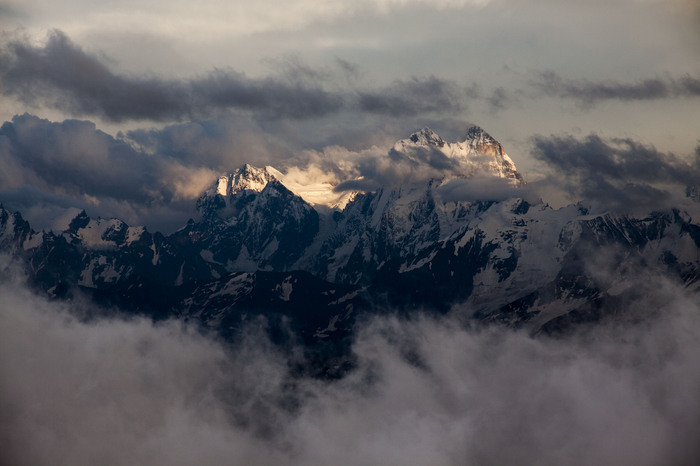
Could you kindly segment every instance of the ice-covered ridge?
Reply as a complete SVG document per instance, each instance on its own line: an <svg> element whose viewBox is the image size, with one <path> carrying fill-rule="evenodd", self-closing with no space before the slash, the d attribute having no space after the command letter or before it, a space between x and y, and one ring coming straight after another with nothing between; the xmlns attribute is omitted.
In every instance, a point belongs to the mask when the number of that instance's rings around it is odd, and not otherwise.
<svg viewBox="0 0 700 466"><path fill-rule="evenodd" d="M261 168L255 167L249 164L246 164L241 167L233 171L219 177L217 181L198 198L197 207L199 211L206 215L224 208L229 209L233 198L242 193L261 193L269 183L279 181L268 168L272 167Z"/></svg>
<svg viewBox="0 0 700 466"><path fill-rule="evenodd" d="M258 168L246 163L244 166L228 174L219 177L216 187L215 192L225 197L234 194L238 192L247 190L257 192L262 191L269 182L276 180L275 176L266 168Z"/></svg>
<svg viewBox="0 0 700 466"><path fill-rule="evenodd" d="M510 179L517 184L525 183L523 178L501 144L478 126L473 126L467 129L465 140L451 143L445 141L428 126L414 133L407 138L400 140L393 146L393 150L401 154L409 154L413 151L420 150L437 150L449 158L458 162L461 169L459 175L474 175L478 173Z"/></svg>
<svg viewBox="0 0 700 466"><path fill-rule="evenodd" d="M446 143L438 134L428 127L424 127L424 128L410 135L408 139L404 139L397 142L397 145L414 145L418 146L433 145L439 147L443 147Z"/></svg>
<svg viewBox="0 0 700 466"><path fill-rule="evenodd" d="M131 227L119 219L103 219L101 218L91 219L83 212L76 217L72 223L72 227L65 233L70 237L76 238L86 247L97 249L109 249L127 245L139 240L146 231L144 227L140 226Z"/></svg>

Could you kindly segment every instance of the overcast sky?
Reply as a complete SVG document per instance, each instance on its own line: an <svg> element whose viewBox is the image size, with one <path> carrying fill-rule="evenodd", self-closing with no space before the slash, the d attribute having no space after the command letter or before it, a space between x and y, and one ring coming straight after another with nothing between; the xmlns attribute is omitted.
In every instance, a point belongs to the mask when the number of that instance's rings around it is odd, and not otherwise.
<svg viewBox="0 0 700 466"><path fill-rule="evenodd" d="M541 177L544 138L573 138L576 144L592 137L628 140L647 150L689 161L694 157L700 136L700 3L687 0L626 0L571 2L540 0L432 0L236 2L166 2L66 0L61 2L8 0L1 6L0 119L7 122L26 112L56 125L69 118L90 121L104 143L102 132L115 139L162 159L136 163L150 167L135 177L151 176L159 186L166 186L174 175L179 186L150 199L148 205L187 199L218 171L235 168L239 162L287 164L305 151L337 146L355 152L386 146L428 124L447 140L459 140L470 123L479 124L501 142L530 183ZM0 188L6 203L22 196L17 189L39 189L44 199L62 195L64 203L123 207L115 213L133 222L142 219L136 200L84 186L54 190L55 181L21 161L36 156L36 151L12 145L12 155L0 146L3 163L23 174ZM83 169L61 166L62 185L77 184L65 178ZM174 225L183 216L182 209L167 213L159 212ZM121 183L113 174L111 182L116 189ZM66 164L76 164L72 151Z"/></svg>

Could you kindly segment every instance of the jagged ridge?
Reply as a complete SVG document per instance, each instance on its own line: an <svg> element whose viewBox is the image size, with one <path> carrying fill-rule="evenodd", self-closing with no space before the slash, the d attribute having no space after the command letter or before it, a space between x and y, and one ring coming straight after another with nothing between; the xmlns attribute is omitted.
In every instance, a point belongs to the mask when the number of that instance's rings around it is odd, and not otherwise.
<svg viewBox="0 0 700 466"><path fill-rule="evenodd" d="M271 311L272 303L287 302L294 319L304 319L304 304L314 303L314 330L304 326L306 334L322 340L351 321L362 306L433 309L445 312L458 308L481 319L542 330L569 313L604 299L615 284L598 279L580 265L590 247L608 246L653 265L691 287L700 284L700 226L682 211L657 212L641 218L589 213L578 205L556 210L517 198L500 201L445 201L440 197L444 179L435 179L358 194L342 211L320 213L302 198L288 189L271 170L245 166L222 177L197 203L203 218L166 237L117 220L92 219L82 211L62 234L33 232L19 214L0 209L0 245L26 261L32 281L55 297L77 285L126 306L161 314L173 313L212 324L244 318L239 309ZM415 147L438 149L444 156L457 157L496 164L494 175L520 182L501 145L479 127L469 128L465 142L447 143L426 127L394 146L407 154ZM619 273L624 273L624 262L619 263ZM155 302L153 296L169 297Z"/></svg>

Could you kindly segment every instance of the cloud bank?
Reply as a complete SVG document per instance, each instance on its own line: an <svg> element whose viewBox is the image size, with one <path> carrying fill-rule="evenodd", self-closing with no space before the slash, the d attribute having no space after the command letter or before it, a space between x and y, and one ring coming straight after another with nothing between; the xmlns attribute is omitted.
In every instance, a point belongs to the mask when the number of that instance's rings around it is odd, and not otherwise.
<svg viewBox="0 0 700 466"><path fill-rule="evenodd" d="M173 227L175 221L180 227L183 217L191 214L193 199L215 179L216 173L208 166L164 154L149 154L137 149L124 139L116 138L96 129L95 125L88 121L68 120L57 123L26 114L14 118L0 127L0 165L4 166L0 178L3 200L18 207L31 207L30 200L36 200L38 205L46 207L87 209L98 215L108 217L117 216L132 224L141 222L150 215L152 224ZM51 225L36 225L41 228Z"/></svg>
<svg viewBox="0 0 700 466"><path fill-rule="evenodd" d="M176 120L204 113L210 109L234 107L284 117L299 118L318 117L338 110L342 104L342 99L319 88L285 83L273 80L250 80L240 73L216 71L205 77L187 82L183 81L128 76L116 74L95 57L85 52L60 31L53 31L44 47L35 47L27 43L16 41L9 44L3 58L2 74L3 92L7 95L13 95L30 105L40 98L52 106L73 114L97 115L113 121L121 121L129 119Z"/></svg>
<svg viewBox="0 0 700 466"><path fill-rule="evenodd" d="M654 147L645 145L628 138L604 139L597 135L593 134L581 139L570 136L533 137L533 155L548 166L553 172L549 182L566 190L574 198L600 203L604 207L620 211L647 210L677 203L687 188L697 186L700 175L700 146L693 157L682 158L673 154L659 152Z"/></svg>
<svg viewBox="0 0 700 466"><path fill-rule="evenodd" d="M432 76L426 79L415 77L408 80L397 80L386 88L357 90L327 90L324 85L327 80L323 73L302 65L286 66L283 76L252 79L240 72L218 69L200 77L178 80L120 74L113 71L96 56L88 54L60 31L52 31L44 47L37 47L24 40L15 40L5 44L0 67L3 94L14 97L28 105L47 105L73 115L91 115L115 122L130 120L177 121L211 115L218 110L231 109L251 113L263 119L302 119L318 118L347 111L394 116L411 116L421 113L454 113L464 107L464 97L455 83ZM348 61L335 60L342 74L350 75L358 73Z"/></svg>
<svg viewBox="0 0 700 466"><path fill-rule="evenodd" d="M492 112L501 111L518 101L500 85L483 94L474 83L461 85L457 82L431 75L426 78L399 79L384 87L366 88L354 85L338 88L331 76L339 73L347 79L355 79L359 73L356 66L342 59L335 59L337 72L312 68L296 60L278 63L282 73L278 76L263 78L249 78L245 74L228 69L216 69L204 75L188 79L167 79L154 76L120 74L114 71L98 57L86 52L61 31L54 30L43 47L33 45L25 39L15 39L4 44L0 66L3 93L31 106L45 105L76 116L94 116L110 121L143 120L167 122L205 118L223 110L246 112L267 120L283 119L300 120L321 118L346 112L404 118L427 114L455 114L466 111L468 101L483 101ZM700 96L700 79L689 75L665 79L647 79L634 83L566 79L551 70L540 74L531 84L539 93L579 101L585 108L605 100L638 101ZM515 94L524 95L522 89Z"/></svg>
<svg viewBox="0 0 700 466"><path fill-rule="evenodd" d="M22 288L4 256L0 292L0 369L0 434L5 445L2 461L11 464L190 464L194 463L303 464L545 464L692 464L700 453L696 441L700 431L700 337L698 298L658 277L653 294L646 289L625 307L630 320L604 323L561 338L534 337L501 328L466 330L451 320L374 318L361 325L353 349L359 361L356 369L342 380L329 382L290 376L283 356L253 329L230 348L175 322L152 323L142 319L102 318L85 319L88 304L49 302Z"/></svg>

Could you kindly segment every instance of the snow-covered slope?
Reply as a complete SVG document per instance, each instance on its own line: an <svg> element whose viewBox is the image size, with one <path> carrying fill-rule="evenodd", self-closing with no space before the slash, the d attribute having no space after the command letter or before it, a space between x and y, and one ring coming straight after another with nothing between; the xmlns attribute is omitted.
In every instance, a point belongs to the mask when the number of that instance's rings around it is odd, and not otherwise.
<svg viewBox="0 0 700 466"><path fill-rule="evenodd" d="M204 215L210 215L216 213L221 216L225 216L230 210L234 208L233 204L235 200L247 194L255 193L259 193L266 187L268 183L277 180L270 171L264 168L259 168L246 164L241 167L229 173L220 176L214 185L205 191L198 200L197 205L198 210Z"/></svg>
<svg viewBox="0 0 700 466"><path fill-rule="evenodd" d="M90 219L84 210L72 220L66 233L67 239L79 241L83 246L92 249L108 249L131 244L135 241L139 240L145 232L145 228L141 226L130 227L122 221L117 219Z"/></svg>

